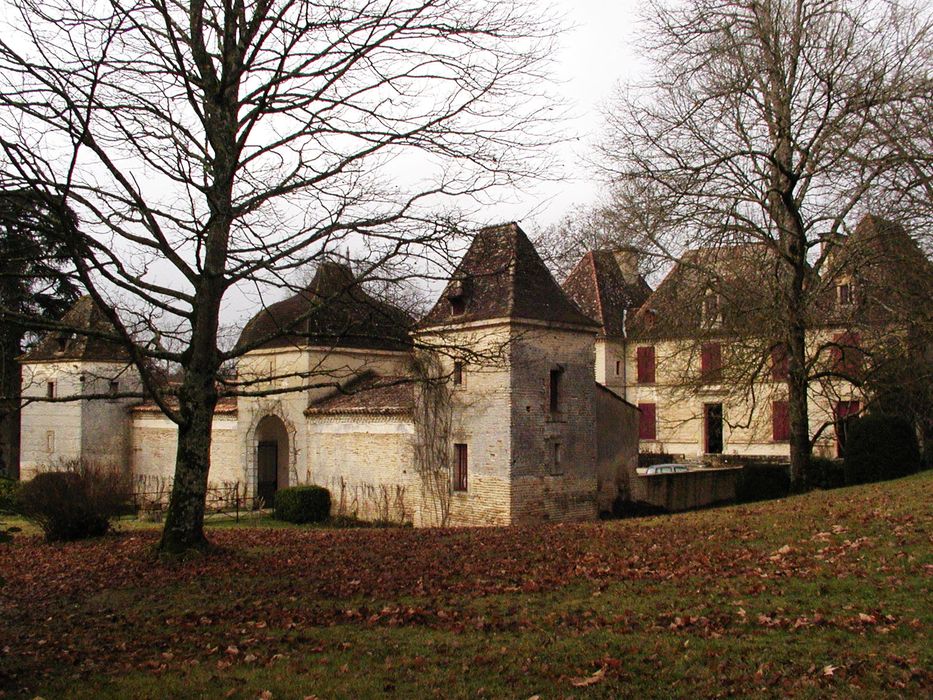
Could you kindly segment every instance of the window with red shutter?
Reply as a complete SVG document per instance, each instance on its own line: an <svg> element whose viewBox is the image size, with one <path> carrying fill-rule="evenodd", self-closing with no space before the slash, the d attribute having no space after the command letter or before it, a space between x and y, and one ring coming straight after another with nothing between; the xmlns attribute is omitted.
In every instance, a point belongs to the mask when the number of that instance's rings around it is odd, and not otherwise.
<svg viewBox="0 0 933 700"><path fill-rule="evenodd" d="M636 351L637 363L637 383L642 384L652 384L656 382L655 367L655 346L645 346L643 347L638 347Z"/></svg>
<svg viewBox="0 0 933 700"><path fill-rule="evenodd" d="M860 343L860 335L852 332L845 332L836 335L833 340L832 353L834 371L847 376L854 377L861 373L862 368L863 354L859 347Z"/></svg>
<svg viewBox="0 0 933 700"><path fill-rule="evenodd" d="M774 401L772 404L772 439L775 441L788 441L790 438L789 406L787 401Z"/></svg>
<svg viewBox="0 0 933 700"><path fill-rule="evenodd" d="M720 343L706 343L701 348L701 376L704 381L709 382L717 382L721 381L722 358L722 349Z"/></svg>
<svg viewBox="0 0 933 700"><path fill-rule="evenodd" d="M789 360L785 344L778 344L773 347L771 351L771 376L773 381L787 381L789 372Z"/></svg>
<svg viewBox="0 0 933 700"><path fill-rule="evenodd" d="M640 411L639 428L639 439L644 440L656 440L656 404L652 403L639 403L638 407Z"/></svg>

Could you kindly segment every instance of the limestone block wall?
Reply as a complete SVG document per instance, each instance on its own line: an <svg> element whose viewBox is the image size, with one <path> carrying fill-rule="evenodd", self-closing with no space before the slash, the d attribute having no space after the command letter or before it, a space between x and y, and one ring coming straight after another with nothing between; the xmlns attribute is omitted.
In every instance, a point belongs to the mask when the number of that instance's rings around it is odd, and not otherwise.
<svg viewBox="0 0 933 700"><path fill-rule="evenodd" d="M789 456L789 442L772 440L772 402L786 400L787 388L784 382L772 380L766 370L751 392L746 387L727 384L703 386L689 385L684 378L699 375L700 361L695 345L689 341L659 341L646 343L630 342L627 348L625 397L633 403L655 403L657 413L657 440L641 440L639 451L682 455L689 460L703 456L705 445L704 404L723 403L723 454L783 457ZM849 383L837 379L811 384L809 400L809 423L811 436L823 431L814 448L815 454L835 456L835 432L832 427L836 401L859 400L864 406L864 395ZM637 380L637 348L643 345L654 345L656 357L656 383L640 385ZM807 338L811 351L833 334L828 331L818 331Z"/></svg>
<svg viewBox="0 0 933 700"><path fill-rule="evenodd" d="M511 382L511 437L512 523L523 523L562 520L593 519L597 512L597 481L596 388L593 375L594 332L551 325L517 324L513 325L510 352ZM557 410L552 410L550 388L553 376L557 382Z"/></svg>
<svg viewBox="0 0 933 700"><path fill-rule="evenodd" d="M307 448L309 442L308 423L303 414L309 403L333 391L335 382L344 383L361 372L372 371L388 376L407 373L411 361L409 353L405 352L308 347L287 347L256 350L240 358L237 368L239 378L256 382L255 387L259 390L293 389L287 392L255 397L240 397L238 403L239 421L245 459L246 479L251 490L255 489L257 481L257 427L266 416L275 416L281 419L288 433L287 464L288 484L307 483L310 479Z"/></svg>
<svg viewBox="0 0 933 700"><path fill-rule="evenodd" d="M138 391L141 383L135 370L123 363L62 361L27 364L23 366L22 397L44 399L51 392L56 399L76 398L66 402L26 401L21 413L21 478L28 479L41 467L81 458L105 464L127 468L128 426L127 408L135 399L81 399L82 396L108 394L112 382L117 382L116 390L120 392Z"/></svg>
<svg viewBox="0 0 933 700"><path fill-rule="evenodd" d="M621 394L625 391L627 367L625 342L623 338L616 338L598 337L595 342L595 377L597 382Z"/></svg>
<svg viewBox="0 0 933 700"><path fill-rule="evenodd" d="M177 426L161 413L137 412L132 415L130 435L132 473L136 477L156 481L173 479L177 446ZM246 477L242 442L239 435L236 414L216 414L213 421L209 483L216 484L239 482L243 484Z"/></svg>
<svg viewBox="0 0 933 700"><path fill-rule="evenodd" d="M449 458L452 472L456 444L466 444L468 459L468 483L466 491L452 491L450 495L449 526L507 525L511 523L511 483L512 443L510 437L512 425L512 379L510 371L509 348L512 337L509 322L502 320L479 324L470 324L454 330L433 332L420 338L423 343L436 345L442 350L437 355L442 376L451 376L454 361L463 362L462 385L450 387L451 419Z"/></svg>
<svg viewBox="0 0 933 700"><path fill-rule="evenodd" d="M323 486L331 492L332 514L351 515L362 519L421 523L421 492L419 480L413 468L412 442L414 430L410 415L317 415L308 417L307 482Z"/></svg>

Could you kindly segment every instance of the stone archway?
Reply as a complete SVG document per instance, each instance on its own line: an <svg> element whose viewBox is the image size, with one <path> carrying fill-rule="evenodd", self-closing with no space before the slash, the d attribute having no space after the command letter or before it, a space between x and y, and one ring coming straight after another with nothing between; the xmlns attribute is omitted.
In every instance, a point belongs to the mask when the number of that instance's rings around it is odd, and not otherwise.
<svg viewBox="0 0 933 700"><path fill-rule="evenodd" d="M272 506L275 492L289 485L289 434L286 426L282 419L274 415L267 415L258 422L255 432L256 456L256 496L261 498L266 506Z"/></svg>

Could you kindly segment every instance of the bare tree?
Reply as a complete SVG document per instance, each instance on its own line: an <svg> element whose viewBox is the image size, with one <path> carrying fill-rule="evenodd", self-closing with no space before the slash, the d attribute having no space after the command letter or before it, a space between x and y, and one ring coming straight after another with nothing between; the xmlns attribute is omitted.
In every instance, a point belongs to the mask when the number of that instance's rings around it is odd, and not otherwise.
<svg viewBox="0 0 933 700"><path fill-rule="evenodd" d="M544 164L539 150L550 139L542 88L554 25L523 0L353 0L346 2L307 0L210 0L89 3L78 0L13 0L13 19L0 40L0 140L8 179L71 205L82 224L65 235L83 284L108 315L142 376L146 391L178 426L176 472L160 548L171 552L201 546L213 409L222 394L260 392L264 383L232 385L217 382L223 363L264 344L266 336L226 351L217 339L221 313L230 294L250 291L264 298L297 277L299 268L348 248L367 260L362 279L393 279L413 275L445 256L447 242L462 224L455 202L536 172ZM183 381L168 394L150 368L157 362L181 365ZM316 378L302 375L305 387Z"/></svg>
<svg viewBox="0 0 933 700"><path fill-rule="evenodd" d="M872 203L870 196L884 184L909 188L916 197L929 197L930 161L910 127L930 105L931 32L929 11L892 2L848 2L844 0L690 0L685 3L650 2L645 50L655 63L650 81L623 89L607 115L608 133L601 149L602 164L626 205L650 211L656 227L648 231L655 252L676 259L684 249L755 245L767 251L761 292L770 297L769 323L753 330L787 349L792 479L798 485L810 457L807 396L812 376L808 369L807 330L813 326L814 308L825 293L819 282L833 244L855 217Z"/></svg>

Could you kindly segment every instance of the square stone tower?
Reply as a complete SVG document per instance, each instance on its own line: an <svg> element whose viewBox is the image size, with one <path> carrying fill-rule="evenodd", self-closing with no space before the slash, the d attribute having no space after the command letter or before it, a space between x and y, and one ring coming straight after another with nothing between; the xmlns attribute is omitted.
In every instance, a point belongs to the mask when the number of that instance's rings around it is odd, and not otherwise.
<svg viewBox="0 0 933 700"><path fill-rule="evenodd" d="M115 330L90 296L83 296L61 319L63 330L47 333L35 347L18 359L22 363L21 460L21 477L28 480L39 468L52 467L69 460L84 459L129 470L129 417L127 408L139 399L120 398L121 394L141 392L140 377L124 349L112 341Z"/></svg>
<svg viewBox="0 0 933 700"><path fill-rule="evenodd" d="M597 511L597 441L595 420L594 341L599 327L568 298L550 274L528 238L516 223L480 229L437 304L420 323L415 339L433 349L441 377L449 388L449 453L451 480L450 525L517 524L594 518Z"/></svg>

